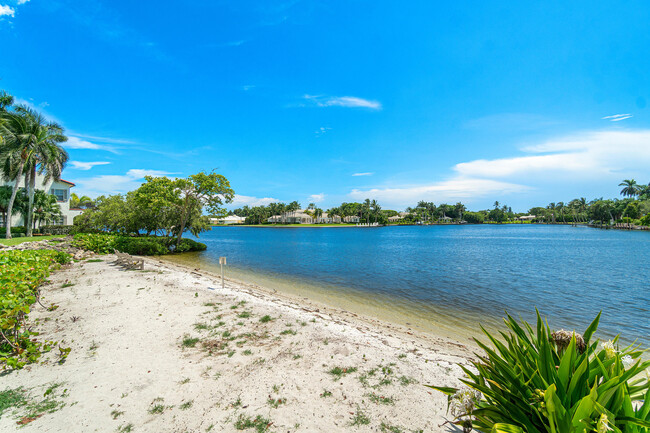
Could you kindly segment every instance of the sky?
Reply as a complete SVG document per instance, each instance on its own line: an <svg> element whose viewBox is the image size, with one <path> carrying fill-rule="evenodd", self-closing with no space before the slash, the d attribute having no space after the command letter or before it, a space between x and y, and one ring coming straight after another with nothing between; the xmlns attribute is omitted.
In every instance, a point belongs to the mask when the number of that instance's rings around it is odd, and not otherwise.
<svg viewBox="0 0 650 433"><path fill-rule="evenodd" d="M238 1L0 0L0 87L66 127L70 160L62 178L76 183L75 193L93 197L136 189L146 175L184 176L213 169L226 176L237 194L231 208L297 200L304 206L311 202L324 209L350 200L377 199L384 209L403 209L421 200L451 203L461 201L473 210L488 208L496 201L523 212L531 207L576 198L618 197L623 178L650 183L650 3L642 1L606 2L466 2L354 0L336 2L288 0Z"/></svg>

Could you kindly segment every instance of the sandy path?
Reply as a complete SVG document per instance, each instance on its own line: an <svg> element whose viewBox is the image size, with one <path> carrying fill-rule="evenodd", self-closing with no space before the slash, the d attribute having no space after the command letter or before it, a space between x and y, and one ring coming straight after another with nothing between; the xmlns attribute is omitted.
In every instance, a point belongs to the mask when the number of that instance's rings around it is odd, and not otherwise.
<svg viewBox="0 0 650 433"><path fill-rule="evenodd" d="M38 307L31 316L39 320L40 337L64 342L73 350L65 363L36 365L0 377L0 390L24 386L36 396L50 383L63 383L59 390L67 389L64 407L21 427L21 431L55 432L128 431L139 432L179 432L236 431L236 421L261 416L271 432L405 431L442 431L447 399L421 384L457 385L461 372L456 362L467 363L468 352L461 345L437 338L409 335L409 331L375 322L231 282L222 291L220 282L209 276L147 258L145 271L127 271L110 264L114 256L103 256L104 262L83 262L53 274L44 290L45 302L60 305L57 310L50 312ZM0 420L0 431L14 431L21 413L7 410ZM336 367L354 369L338 379L328 372ZM187 336L197 338L194 347L182 347ZM369 424L354 424L366 415ZM63 288L65 281L74 284Z"/></svg>

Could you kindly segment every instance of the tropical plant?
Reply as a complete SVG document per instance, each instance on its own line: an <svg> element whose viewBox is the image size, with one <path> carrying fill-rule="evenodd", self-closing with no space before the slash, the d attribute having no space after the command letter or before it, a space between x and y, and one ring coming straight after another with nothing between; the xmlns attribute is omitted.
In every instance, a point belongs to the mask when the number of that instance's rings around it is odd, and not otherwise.
<svg viewBox="0 0 650 433"><path fill-rule="evenodd" d="M620 193L621 195L629 197L633 197L637 196L640 191L640 187L634 179L626 179L618 185L623 187Z"/></svg>
<svg viewBox="0 0 650 433"><path fill-rule="evenodd" d="M12 113L8 111L0 113L3 120L0 124L0 130L5 139L0 157L3 164L3 174L6 179L14 182L14 187L7 211L11 214L21 178L25 175L25 185L28 190L28 208L26 218L27 236L31 235L32 227L36 174L44 174L45 183L52 179L58 180L68 158L67 152L59 145L67 140L60 125L48 121L40 114L25 106L17 106ZM10 221L6 229L6 236L10 239Z"/></svg>
<svg viewBox="0 0 650 433"><path fill-rule="evenodd" d="M51 250L32 250L30 251L14 251L0 252L0 310L0 368L5 369L9 368L18 369L31 362L35 362L42 353L50 350L53 342L40 342L35 338L38 334L28 326L28 317L32 305L39 301L40 295L39 286L44 283L52 268L71 261L69 254ZM70 350L69 348L59 348L61 357L65 357Z"/></svg>
<svg viewBox="0 0 650 433"><path fill-rule="evenodd" d="M500 340L482 328L492 347L474 339L483 352L473 364L474 370L461 366L467 377L461 381L473 392L481 393L467 405L462 405L468 401L463 389L429 386L449 395L449 405L456 417L456 423L463 425L466 430L473 428L483 432L533 433L550 432L555 433L612 432L648 432L650 428L650 386L644 372L650 365L650 361L641 361L643 352L633 345L618 350L618 338L602 343L591 340L600 320L600 313L582 335L562 330L553 333L537 312L537 325L535 330L526 321L521 325L509 315L505 320L509 333L501 332Z"/></svg>

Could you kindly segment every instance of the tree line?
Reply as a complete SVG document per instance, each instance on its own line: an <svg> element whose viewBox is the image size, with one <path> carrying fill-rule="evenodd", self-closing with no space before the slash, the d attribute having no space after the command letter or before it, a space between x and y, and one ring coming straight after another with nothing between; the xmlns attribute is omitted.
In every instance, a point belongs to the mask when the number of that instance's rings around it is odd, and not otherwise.
<svg viewBox="0 0 650 433"><path fill-rule="evenodd" d="M328 218L339 217L342 221L347 217L357 216L361 222L377 222L383 224L389 223L389 218L399 216L401 218L392 218L391 222L399 224L426 224L450 222L479 224L484 223L502 223L520 221L519 217L532 216L531 222L552 223L583 223L594 222L603 224L617 221L650 225L650 217L646 217L650 212L650 185L640 185L632 178L620 183L622 199L609 199L599 198L589 201L585 198L577 198L567 202L552 202L545 206L534 207L523 213L515 213L510 206L495 201L493 208L475 211L469 211L463 203L450 204L442 203L437 205L433 202L421 201L412 207L408 207L402 212L383 208L376 200L367 199L363 202L344 203L324 211L311 202L304 211L317 223L325 222L321 218L326 212ZM302 207L296 200L288 204L282 203L271 203L265 206L244 207L233 210L229 213L246 218L246 224L266 224L272 216L280 216L280 223L285 223Z"/></svg>

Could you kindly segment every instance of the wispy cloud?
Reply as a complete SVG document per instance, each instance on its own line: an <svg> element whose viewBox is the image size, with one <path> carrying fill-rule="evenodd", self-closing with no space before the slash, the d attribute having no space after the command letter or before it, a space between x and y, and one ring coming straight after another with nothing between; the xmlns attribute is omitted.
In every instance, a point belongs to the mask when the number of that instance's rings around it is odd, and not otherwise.
<svg viewBox="0 0 650 433"><path fill-rule="evenodd" d="M618 114L614 115L606 116L601 119L606 120L608 120L614 122L616 122L628 119L632 117L633 117L633 115L628 113L626 114Z"/></svg>
<svg viewBox="0 0 650 433"><path fill-rule="evenodd" d="M127 171L125 175L102 175L89 178L73 179L77 186L78 191L83 194L92 197L96 197L100 195L115 194L120 194L137 189L143 182L145 176L164 176L174 174L158 170L140 169L132 169Z"/></svg>
<svg viewBox="0 0 650 433"><path fill-rule="evenodd" d="M355 173L351 175L356 177L360 176L371 176L375 173L371 172L361 172L359 173Z"/></svg>
<svg viewBox="0 0 650 433"><path fill-rule="evenodd" d="M104 144L100 144L83 139L76 136L68 136L68 140L63 143L63 147L70 149L77 149L98 150L102 150L117 154L118 152L114 147Z"/></svg>
<svg viewBox="0 0 650 433"><path fill-rule="evenodd" d="M257 86L255 85L246 85L242 86L242 88L244 91L248 91L253 89Z"/></svg>
<svg viewBox="0 0 650 433"><path fill-rule="evenodd" d="M73 161L69 161L69 163L72 167L70 168L81 170L89 170L95 166L112 164L111 163L107 161L89 162Z"/></svg>
<svg viewBox="0 0 650 433"><path fill-rule="evenodd" d="M265 206L271 203L275 202L279 202L279 200L275 198L268 197L260 198L252 196L239 195L235 195L232 202L229 206L234 208L241 207L246 205L251 206Z"/></svg>
<svg viewBox="0 0 650 433"><path fill-rule="evenodd" d="M381 110L383 105L378 101L365 99L352 96L345 96L337 97L333 96L311 95L307 94L302 97L309 102L320 107L331 107L333 106L355 108L366 108L374 110Z"/></svg>
<svg viewBox="0 0 650 433"><path fill-rule="evenodd" d="M0 17L5 16L14 17L15 15L15 9L14 9L7 5L0 5Z"/></svg>
<svg viewBox="0 0 650 433"><path fill-rule="evenodd" d="M17 4L20 5L24 4L30 1L31 0L18 0Z"/></svg>
<svg viewBox="0 0 650 433"><path fill-rule="evenodd" d="M97 141L101 143L122 144L135 144L136 142L132 140L117 138L106 137L94 135L90 135L74 132L69 132L76 137Z"/></svg>
<svg viewBox="0 0 650 433"><path fill-rule="evenodd" d="M621 172L643 171L650 163L650 130L637 130L633 131L588 131L552 139L537 145L522 147L525 155L491 160L477 160L458 164L453 168L459 175L466 176L496 178L541 179L554 179L559 176L583 179L601 179L605 176L619 176Z"/></svg>
<svg viewBox="0 0 650 433"><path fill-rule="evenodd" d="M315 131L315 135L318 137L324 134L332 128L328 127L320 127L319 129Z"/></svg>
<svg viewBox="0 0 650 433"><path fill-rule="evenodd" d="M319 203L324 201L326 196L324 193L319 193L321 194L313 194L308 197L308 201L311 203Z"/></svg>

